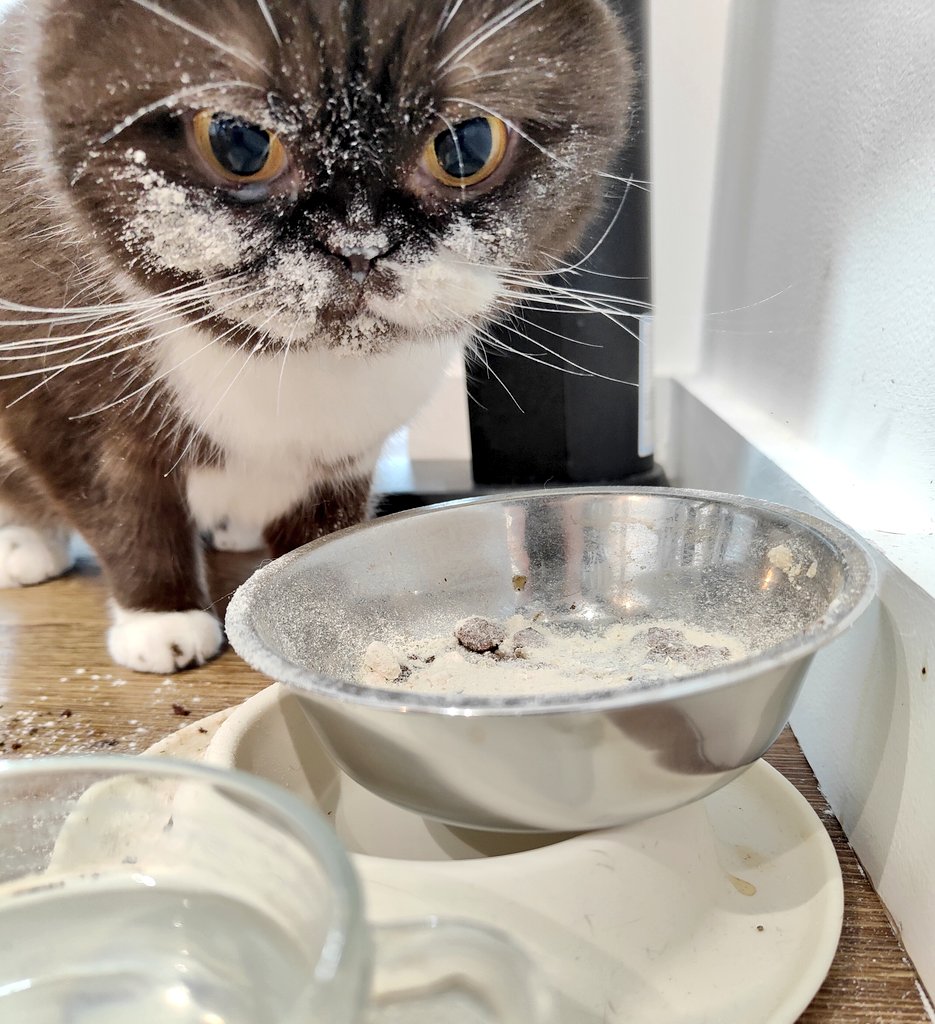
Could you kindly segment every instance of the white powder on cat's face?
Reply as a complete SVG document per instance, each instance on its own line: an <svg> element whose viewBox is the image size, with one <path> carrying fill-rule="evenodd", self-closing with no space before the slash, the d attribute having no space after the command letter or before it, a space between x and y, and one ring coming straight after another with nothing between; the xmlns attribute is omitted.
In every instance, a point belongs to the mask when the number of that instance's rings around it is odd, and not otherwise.
<svg viewBox="0 0 935 1024"><path fill-rule="evenodd" d="M269 236L252 228L247 235L236 218L222 209L205 201L196 202L192 191L167 179L159 172L142 168L133 154L129 172L141 189L133 215L123 231L123 241L132 252L141 252L157 266L178 272L202 275L236 268L270 242Z"/></svg>
<svg viewBox="0 0 935 1024"><path fill-rule="evenodd" d="M481 655L465 649L456 639L454 630L448 635L422 638L400 635L372 643L363 654L359 682L368 686L456 697L512 697L567 693L577 694L619 687L637 687L679 678L743 659L753 653L735 637L694 628L684 622L662 621L615 624L600 630L547 627L531 619L516 615L503 624L507 637L498 650Z"/></svg>

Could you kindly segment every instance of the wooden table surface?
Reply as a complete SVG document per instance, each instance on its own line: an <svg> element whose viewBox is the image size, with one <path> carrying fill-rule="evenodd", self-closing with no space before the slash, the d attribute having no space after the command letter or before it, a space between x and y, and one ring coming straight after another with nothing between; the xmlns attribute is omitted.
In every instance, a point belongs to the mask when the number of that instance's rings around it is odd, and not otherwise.
<svg viewBox="0 0 935 1024"><path fill-rule="evenodd" d="M268 685L268 680L248 668L230 651L206 667L169 678L135 674L110 664L102 639L107 620L105 587L91 559L84 559L74 574L60 581L19 592L0 591L0 756L19 757L102 750L137 754L180 727L245 700ZM766 758L799 788L819 814L836 845L844 877L846 908L842 941L828 979L801 1020L802 1024L932 1024L918 978L891 928L885 912L825 801L793 736L787 731ZM225 597L257 562L252 556L212 556L212 577L220 611L225 607Z"/></svg>

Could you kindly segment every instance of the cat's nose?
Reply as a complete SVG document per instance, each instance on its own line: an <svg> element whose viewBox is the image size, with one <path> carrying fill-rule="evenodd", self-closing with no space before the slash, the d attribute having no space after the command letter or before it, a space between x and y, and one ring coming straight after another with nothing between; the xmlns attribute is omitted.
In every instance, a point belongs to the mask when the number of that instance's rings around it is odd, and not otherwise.
<svg viewBox="0 0 935 1024"><path fill-rule="evenodd" d="M374 246L346 247L335 245L332 249L333 254L344 263L353 279L357 284L362 285L366 280L373 268L374 264L385 252L378 247Z"/></svg>
<svg viewBox="0 0 935 1024"><path fill-rule="evenodd" d="M376 256L370 256L367 252L351 251L351 252L339 254L341 259L346 263L350 271L352 278L359 284L363 284L368 276L373 267Z"/></svg>

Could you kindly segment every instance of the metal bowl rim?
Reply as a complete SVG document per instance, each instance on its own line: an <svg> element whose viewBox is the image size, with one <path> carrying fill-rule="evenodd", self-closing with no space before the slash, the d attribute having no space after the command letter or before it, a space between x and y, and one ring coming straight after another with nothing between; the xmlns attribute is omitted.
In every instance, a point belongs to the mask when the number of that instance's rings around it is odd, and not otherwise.
<svg viewBox="0 0 935 1024"><path fill-rule="evenodd" d="M401 512L379 519L369 520L321 538L263 566L235 592L226 614L226 632L235 651L255 669L306 697L394 712L467 717L589 713L642 706L690 697L738 685L764 673L792 665L811 656L848 629L864 613L876 594L878 575L868 545L849 530L837 524L784 505L738 495L702 490L659 487L587 486L521 490L460 499ZM763 511L810 529L835 548L842 558L846 586L809 630L757 654L718 668L643 687L598 689L582 693L534 695L513 698L465 697L455 702L441 695L368 687L299 666L265 647L252 623L253 602L272 577L314 551L359 532L396 522L464 507L538 499L652 496L720 504L740 510Z"/></svg>

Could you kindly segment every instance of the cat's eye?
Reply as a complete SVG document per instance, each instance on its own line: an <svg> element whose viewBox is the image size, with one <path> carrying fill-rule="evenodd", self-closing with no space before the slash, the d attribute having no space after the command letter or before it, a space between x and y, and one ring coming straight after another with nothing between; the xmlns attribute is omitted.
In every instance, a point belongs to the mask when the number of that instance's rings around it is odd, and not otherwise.
<svg viewBox="0 0 935 1024"><path fill-rule="evenodd" d="M460 188L474 186L488 179L501 165L505 156L510 134L505 123L496 117L484 116L463 121L448 128L435 136L427 145L424 156L424 164L433 177L446 186Z"/></svg>
<svg viewBox="0 0 935 1024"><path fill-rule="evenodd" d="M233 184L241 185L270 182L280 175L286 167L287 159L285 150L275 133L242 118L209 111L202 111L195 115L193 124L195 142L202 156L214 171Z"/></svg>

